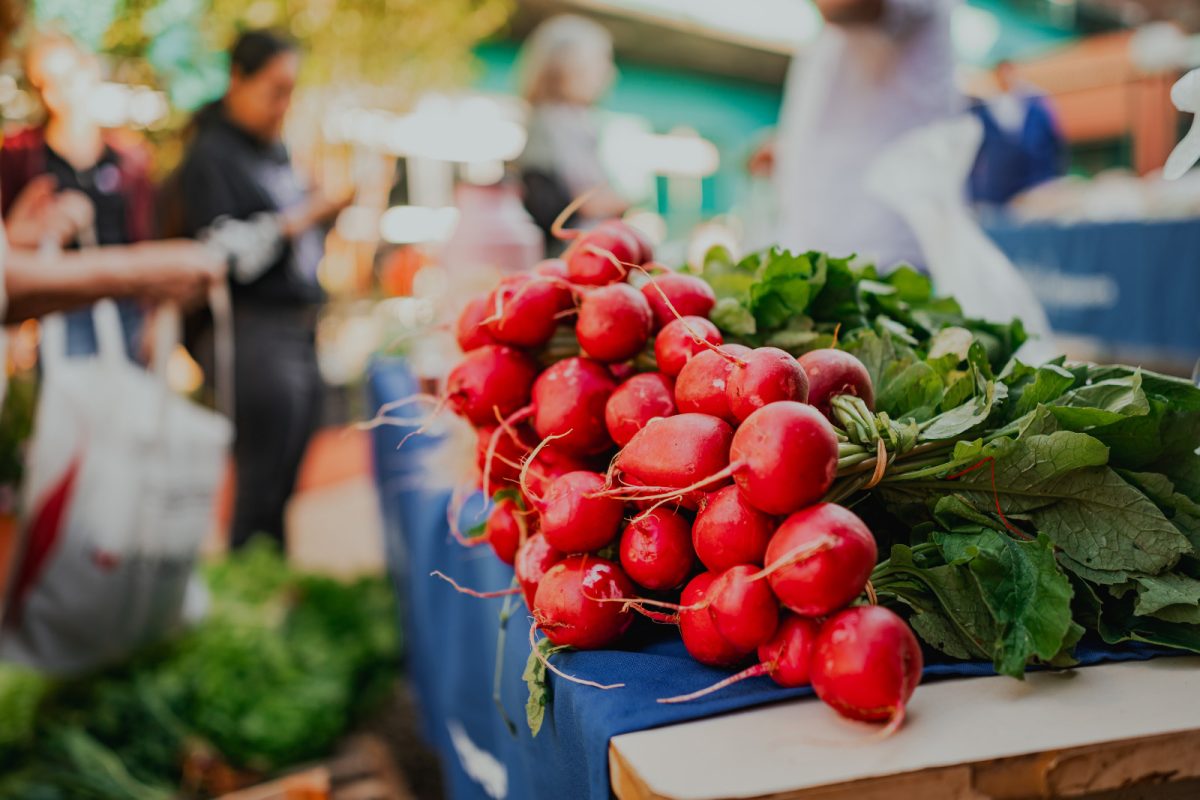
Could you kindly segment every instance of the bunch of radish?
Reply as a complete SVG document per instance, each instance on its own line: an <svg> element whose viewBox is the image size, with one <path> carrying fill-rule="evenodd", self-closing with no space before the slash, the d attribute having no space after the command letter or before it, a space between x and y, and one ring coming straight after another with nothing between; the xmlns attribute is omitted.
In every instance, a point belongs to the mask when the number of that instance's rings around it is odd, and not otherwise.
<svg viewBox="0 0 1200 800"><path fill-rule="evenodd" d="M708 317L715 305L714 291L699 277L673 272L653 263L651 248L633 228L613 220L576 237L562 260L545 261L530 273L506 277L489 295L468 303L455 329L465 355L448 376L444 402L478 430L478 462L482 487L495 501L483 535L467 541L490 544L498 558L514 566L516 582L540 630L553 644L588 649L614 646L639 615L677 626L688 653L706 665L729 668L753 665L713 688L664 702L688 701L747 676L766 675L788 688L811 684L820 698L846 717L899 724L923 669L920 648L906 623L892 612L862 600L877 556L874 535L852 511L823 501L837 474L838 435L829 418L830 398L852 393L872 407L873 391L866 368L847 353L827 348L797 358L780 349L729 344ZM553 361L550 343L577 341L576 355Z"/></svg>

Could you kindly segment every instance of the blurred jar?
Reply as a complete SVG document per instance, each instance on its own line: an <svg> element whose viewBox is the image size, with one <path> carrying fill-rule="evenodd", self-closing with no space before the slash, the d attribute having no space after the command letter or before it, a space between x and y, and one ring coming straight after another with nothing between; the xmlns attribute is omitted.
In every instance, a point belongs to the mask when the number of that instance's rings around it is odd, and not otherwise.
<svg viewBox="0 0 1200 800"><path fill-rule="evenodd" d="M413 293L431 300L435 309L436 329L413 343L411 364L418 376L425 379L440 379L459 361L460 353L453 334L454 322L470 298L488 293L504 275L531 269L544 255L544 242L541 232L533 222L513 187L501 183L487 186L461 184L455 190L455 200L459 215L455 228L439 253L437 275L420 275Z"/></svg>
<svg viewBox="0 0 1200 800"><path fill-rule="evenodd" d="M485 289L490 289L499 272L505 274L530 269L543 257L544 249L541 233L525 209L515 189L503 183L487 186L461 184L456 188L455 200L459 213L457 224L442 250L441 259L456 293L463 287L483 282Z"/></svg>

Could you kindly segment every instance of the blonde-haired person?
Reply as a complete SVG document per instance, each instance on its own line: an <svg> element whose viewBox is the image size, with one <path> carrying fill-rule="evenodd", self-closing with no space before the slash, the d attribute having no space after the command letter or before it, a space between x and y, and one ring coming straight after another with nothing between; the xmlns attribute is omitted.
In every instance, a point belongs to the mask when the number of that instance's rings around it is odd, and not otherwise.
<svg viewBox="0 0 1200 800"><path fill-rule="evenodd" d="M520 91L529 106L527 145L518 161L525 192L525 205L535 220L547 233L553 220L574 199L589 192L587 200L579 210L578 226L623 213L629 206L610 186L600 159L598 122L594 107L611 86L615 73L611 35L602 25L584 17L561 14L540 24L524 43L520 58Z"/></svg>

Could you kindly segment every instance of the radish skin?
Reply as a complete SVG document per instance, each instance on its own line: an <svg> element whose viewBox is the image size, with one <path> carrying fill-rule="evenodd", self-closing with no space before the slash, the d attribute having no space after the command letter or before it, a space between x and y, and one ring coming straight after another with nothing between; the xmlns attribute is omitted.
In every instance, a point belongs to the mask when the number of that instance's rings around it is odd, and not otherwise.
<svg viewBox="0 0 1200 800"><path fill-rule="evenodd" d="M768 544L777 526L775 519L750 505L736 486L728 486L705 497L692 528L692 542L697 556L707 569L713 572L720 572L741 564L763 565Z"/></svg>
<svg viewBox="0 0 1200 800"><path fill-rule="evenodd" d="M462 311L457 319L455 329L456 340L461 350L466 353L486 345L499 343L488 331L483 323L489 314L486 298L478 297L469 301Z"/></svg>
<svg viewBox="0 0 1200 800"><path fill-rule="evenodd" d="M635 375L624 382L612 393L606 405L605 414L606 427L611 437L618 446L623 447L653 419L672 416L677 413L674 397L674 383L670 377L655 372Z"/></svg>
<svg viewBox="0 0 1200 800"><path fill-rule="evenodd" d="M597 550L609 544L616 538L624 513L624 502L595 495L605 489L605 476L593 472L578 471L568 473L553 481L540 505L541 531L550 545L559 551L571 553L582 553Z"/></svg>
<svg viewBox="0 0 1200 800"><path fill-rule="evenodd" d="M793 612L806 617L823 617L847 605L863 592L877 558L877 545L871 532L858 516L841 506L830 503L819 503L792 515L781 525L766 550L766 561L771 588L782 603ZM797 551L818 545L823 540L830 544L799 561L774 569Z"/></svg>
<svg viewBox="0 0 1200 800"><path fill-rule="evenodd" d="M567 556L552 547L540 532L529 536L518 549L514 561L514 573L527 606L532 612L537 587L545 573L555 564L563 560Z"/></svg>
<svg viewBox="0 0 1200 800"><path fill-rule="evenodd" d="M782 401L807 402L809 395L809 382L805 371L798 361L785 351L771 347L759 347L743 357L743 363L732 365L727 378L728 405L731 413L738 422L743 421L757 410L771 403Z"/></svg>
<svg viewBox="0 0 1200 800"><path fill-rule="evenodd" d="M634 590L632 583L617 564L594 556L576 555L570 556L551 567L542 578L535 594L533 613L538 627L553 644L581 649L599 649L612 645L626 632L634 615L620 603L607 603L602 600L631 597Z"/></svg>
<svg viewBox="0 0 1200 800"><path fill-rule="evenodd" d="M836 435L828 420L811 406L791 401L781 401L765 406L752 414L740 425L733 439L729 458L736 468L735 479L747 502L765 513L777 515L791 514L820 500L833 484L837 472L838 446Z"/></svg>
<svg viewBox="0 0 1200 800"><path fill-rule="evenodd" d="M724 668L732 667L745 660L752 650L736 647L721 635L708 611L709 593L712 585L718 576L710 571L698 575L689 582L681 595L679 617L679 627L682 640L689 654L697 661L708 666Z"/></svg>
<svg viewBox="0 0 1200 800"><path fill-rule="evenodd" d="M875 401L872 381L865 365L854 356L844 351L833 349L819 349L804 354L797 359L807 375L809 383L809 402L820 410L827 418L831 418L830 400L837 395L856 395L873 411Z"/></svg>
<svg viewBox="0 0 1200 800"><path fill-rule="evenodd" d="M733 429L723 420L701 414L682 414L654 420L636 434L618 454L615 463L617 469L644 486L653 487L684 488L719 473L728 467L730 445L734 437Z"/></svg>
<svg viewBox="0 0 1200 800"><path fill-rule="evenodd" d="M656 337L654 349L658 370L672 377L678 376L688 361L697 354L724 344L724 339L717 327L706 318L697 316L685 316L671 322L661 329Z"/></svg>
<svg viewBox="0 0 1200 800"><path fill-rule="evenodd" d="M512 565L523 536L525 524L520 515L520 510L514 500L506 498L496 503L488 518L485 529L485 535L496 556L504 563Z"/></svg>
<svg viewBox="0 0 1200 800"><path fill-rule="evenodd" d="M709 350L699 353L690 359L680 372L675 385L675 400L680 411L687 413L702 413L721 418L732 424L740 422L731 410L728 389L730 375L735 366L731 358L743 358L752 351L748 348L734 343L717 348L720 352Z"/></svg>
<svg viewBox="0 0 1200 800"><path fill-rule="evenodd" d="M751 565L740 565L729 569L717 576L710 590L709 613L720 635L735 647L749 651L768 641L776 630L779 616L779 604L766 582L756 579L758 569Z"/></svg>
<svg viewBox="0 0 1200 800"><path fill-rule="evenodd" d="M617 386L609 371L601 363L585 358L568 358L550 366L533 382L532 399L534 409L533 426L540 438L561 437L555 442L558 448L573 454L583 456L594 455L610 448L612 444L605 425L605 405Z"/></svg>
<svg viewBox="0 0 1200 800"><path fill-rule="evenodd" d="M576 335L580 345L586 355L601 362L620 362L632 359L643 350L652 332L653 318L649 305L641 293L626 283L617 283L590 291L581 303L576 324Z"/></svg>
<svg viewBox="0 0 1200 800"><path fill-rule="evenodd" d="M692 316L708 318L716 302L715 294L707 282L697 277L674 272L665 272L652 278L641 290L652 310L656 329L660 329L671 323L679 316Z"/></svg>
<svg viewBox="0 0 1200 800"><path fill-rule="evenodd" d="M810 666L812 686L819 697L843 716L857 720L876 722L890 722L894 727L902 723L907 704L921 679L923 660L919 643L906 622L893 612L881 606L860 606L843 611L825 622L814 645Z"/></svg>
<svg viewBox="0 0 1200 800"><path fill-rule="evenodd" d="M561 308L561 289L551 282L524 275L514 275L504 279L487 299L486 308L490 316L486 324L488 332L497 341L517 347L536 348L545 345L553 335L557 325L556 315Z"/></svg>
<svg viewBox="0 0 1200 800"><path fill-rule="evenodd" d="M690 522L679 513L660 508L638 517L627 526L621 536L619 552L620 562L626 573L637 585L652 591L663 591L679 587L692 572L695 560L691 544Z"/></svg>
<svg viewBox="0 0 1200 800"><path fill-rule="evenodd" d="M527 356L515 349L505 346L487 345L468 352L447 377L446 390L447 404L453 412L465 418L478 428L496 423L497 414L502 418L506 418L529 403L532 388L537 377L537 367Z"/></svg>

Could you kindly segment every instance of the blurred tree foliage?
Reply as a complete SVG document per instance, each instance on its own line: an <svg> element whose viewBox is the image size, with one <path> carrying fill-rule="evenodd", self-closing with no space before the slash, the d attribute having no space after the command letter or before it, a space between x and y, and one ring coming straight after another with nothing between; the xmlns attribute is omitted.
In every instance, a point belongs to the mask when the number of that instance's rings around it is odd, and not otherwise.
<svg viewBox="0 0 1200 800"><path fill-rule="evenodd" d="M515 0L34 0L34 19L40 24L57 24L84 42L114 57L118 79L155 84L165 89L174 108L188 112L222 92L225 75L224 51L240 29L271 26L288 32L300 41L305 52L304 79L308 87L328 85L383 89L373 94L403 105L420 91L457 86L470 76L473 45L504 27Z"/></svg>

